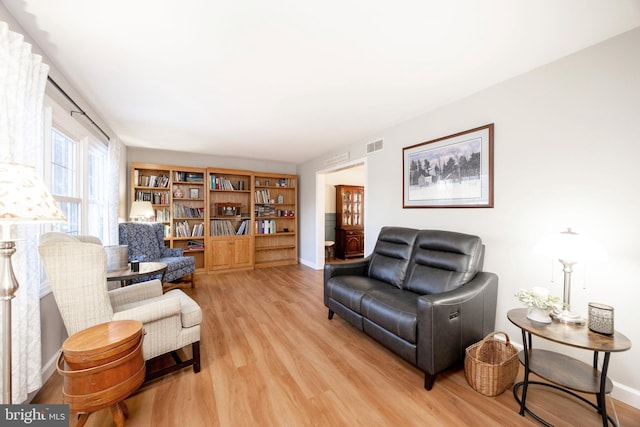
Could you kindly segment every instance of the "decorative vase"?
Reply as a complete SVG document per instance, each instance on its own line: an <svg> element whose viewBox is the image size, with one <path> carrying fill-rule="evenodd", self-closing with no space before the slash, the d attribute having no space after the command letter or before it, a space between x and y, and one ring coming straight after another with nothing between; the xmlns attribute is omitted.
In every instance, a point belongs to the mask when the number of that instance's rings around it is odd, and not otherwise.
<svg viewBox="0 0 640 427"><path fill-rule="evenodd" d="M548 311L544 309L536 307L529 307L528 311L527 318L533 321L541 323L551 323L551 318Z"/></svg>

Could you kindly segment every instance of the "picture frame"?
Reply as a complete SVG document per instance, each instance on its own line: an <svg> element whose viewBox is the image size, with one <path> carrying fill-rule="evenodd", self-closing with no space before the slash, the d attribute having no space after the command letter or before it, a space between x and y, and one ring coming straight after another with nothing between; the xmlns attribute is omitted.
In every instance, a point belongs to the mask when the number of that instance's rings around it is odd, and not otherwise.
<svg viewBox="0 0 640 427"><path fill-rule="evenodd" d="M493 208L494 203L493 180L493 155L494 123L461 132L403 148L403 208Z"/></svg>
<svg viewBox="0 0 640 427"><path fill-rule="evenodd" d="M199 199L199 189L197 188L190 188L190 198L193 199Z"/></svg>

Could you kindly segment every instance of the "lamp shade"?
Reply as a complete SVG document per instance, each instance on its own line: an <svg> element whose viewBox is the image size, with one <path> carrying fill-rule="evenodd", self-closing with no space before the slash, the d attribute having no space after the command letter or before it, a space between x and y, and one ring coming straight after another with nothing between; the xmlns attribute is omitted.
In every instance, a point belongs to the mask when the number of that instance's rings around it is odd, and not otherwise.
<svg viewBox="0 0 640 427"><path fill-rule="evenodd" d="M20 223L39 222L43 223L50 222L61 222L66 220L56 201L36 172L35 168L30 166L12 163L0 163L0 223Z"/></svg>
<svg viewBox="0 0 640 427"><path fill-rule="evenodd" d="M560 260L573 262L596 261L603 259L605 255L601 247L588 237L574 232L569 228L566 230L542 239L534 249L536 253L543 255L547 255Z"/></svg>
<svg viewBox="0 0 640 427"><path fill-rule="evenodd" d="M148 201L133 201L129 215L131 219L146 219L150 218L154 216L154 212L152 204Z"/></svg>

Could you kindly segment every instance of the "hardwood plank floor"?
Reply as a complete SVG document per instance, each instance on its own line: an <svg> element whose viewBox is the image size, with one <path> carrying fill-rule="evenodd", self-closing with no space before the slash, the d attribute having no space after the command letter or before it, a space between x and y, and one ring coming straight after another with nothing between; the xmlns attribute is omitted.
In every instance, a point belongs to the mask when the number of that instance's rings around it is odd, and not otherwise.
<svg viewBox="0 0 640 427"><path fill-rule="evenodd" d="M188 368L145 385L126 401L130 412L127 427L167 426L432 426L540 426L531 416L518 416L518 406L510 389L498 397L486 397L474 391L467 383L461 366L439 375L431 392L423 389L423 374L365 335L356 330L338 316L329 322L323 302L322 272L299 265L234 273L198 276L196 289L185 289L200 305L203 311L201 346L202 371L196 375ZM531 387L528 397L531 408L556 426L599 426L602 421L593 409L557 391ZM62 379L56 372L31 403L62 403ZM615 406L621 426L640 426L640 411L615 400ZM106 409L91 415L86 426L113 426L110 410Z"/></svg>

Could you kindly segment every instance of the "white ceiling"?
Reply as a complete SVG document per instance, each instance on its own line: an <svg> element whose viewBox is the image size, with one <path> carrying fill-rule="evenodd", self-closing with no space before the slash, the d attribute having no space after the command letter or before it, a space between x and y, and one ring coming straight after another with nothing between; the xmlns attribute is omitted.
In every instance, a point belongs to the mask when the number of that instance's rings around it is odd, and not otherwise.
<svg viewBox="0 0 640 427"><path fill-rule="evenodd" d="M325 0L317 3L297 0L245 1L192 0L170 1L161 0L2 0L6 7L52 61L75 86L126 145L239 157L271 159L297 163L340 150L341 145L374 141L384 129L640 25L640 0Z"/></svg>

